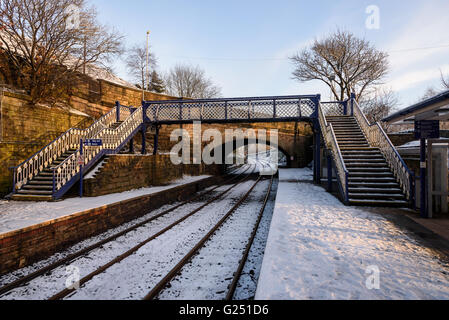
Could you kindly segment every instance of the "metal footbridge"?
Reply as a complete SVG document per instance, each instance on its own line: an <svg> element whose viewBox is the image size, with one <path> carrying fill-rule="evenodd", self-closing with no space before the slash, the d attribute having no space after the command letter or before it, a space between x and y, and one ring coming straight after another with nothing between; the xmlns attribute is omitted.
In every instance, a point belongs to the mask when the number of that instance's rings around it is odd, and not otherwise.
<svg viewBox="0 0 449 320"><path fill-rule="evenodd" d="M340 192L343 200L348 200L349 191L347 182L349 173L345 166L340 147L332 131L332 125L326 121L326 116L355 116L370 143L381 149L401 186L404 192L410 195L408 200L412 201L409 183L410 171L397 153L385 133L376 125L368 124L354 98L340 102L321 102L320 95L298 95L296 96L280 96L186 100L145 101L137 108L124 106L117 102L115 108L95 122L87 129L72 128L50 143L18 166L13 168L13 199L40 200L53 200L61 198L82 176L82 172L86 172L98 163L105 155L118 154L137 133L142 133L142 153L145 153L145 136L148 126L154 126L156 130L154 148L154 152L157 152L159 129L161 125L192 123L198 121L205 123L242 123L308 121L313 124L315 135L314 158L314 175L316 183L321 181L321 147L328 149L336 173ZM88 139L102 139L102 145L83 147L82 141Z"/></svg>

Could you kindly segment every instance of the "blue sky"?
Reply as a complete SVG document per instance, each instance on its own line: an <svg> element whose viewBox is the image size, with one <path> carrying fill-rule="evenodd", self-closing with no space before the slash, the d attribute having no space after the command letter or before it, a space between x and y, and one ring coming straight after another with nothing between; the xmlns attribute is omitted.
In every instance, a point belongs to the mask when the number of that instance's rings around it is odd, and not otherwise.
<svg viewBox="0 0 449 320"><path fill-rule="evenodd" d="M377 48L390 53L390 73L384 85L398 92L402 108L417 101L429 86L439 87L440 70L449 74L449 0L375 1L347 0L286 1L242 0L238 1L198 0L183 1L179 0L150 1L90 0L97 8L101 22L112 26L125 35L127 46L145 42L147 29L151 31L150 41L152 50L158 59L158 69L163 72L177 63L188 63L201 66L212 80L222 88L222 95L226 97L322 93L324 101L329 97L329 90L319 82L300 83L290 78L293 67L288 57L306 47L316 38L321 38L338 28L349 31L372 42ZM370 5L376 5L380 10L380 30L368 30L365 25L368 15L365 9ZM124 79L128 77L122 61L116 61L114 68L117 74Z"/></svg>

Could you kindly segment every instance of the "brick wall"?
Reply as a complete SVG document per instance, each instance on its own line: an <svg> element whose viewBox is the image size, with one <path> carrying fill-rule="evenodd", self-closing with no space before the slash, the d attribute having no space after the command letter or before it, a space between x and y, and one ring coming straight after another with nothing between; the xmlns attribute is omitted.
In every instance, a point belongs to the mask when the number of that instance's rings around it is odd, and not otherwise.
<svg viewBox="0 0 449 320"><path fill-rule="evenodd" d="M217 165L205 166L207 165L175 165L171 163L169 155L148 155L144 156L136 155L114 155L109 157L107 162L98 172L95 177L84 181L84 196L97 196L126 191L151 186L157 186L169 184L170 182L181 178L185 175L197 176L200 175L212 174L217 175L222 173L221 166Z"/></svg>
<svg viewBox="0 0 449 320"><path fill-rule="evenodd" d="M168 190L127 200L93 209L88 210L72 215L52 220L26 228L14 231L0 235L0 274L21 268L46 257L68 246L100 233L143 215L166 204L187 199L194 193L222 181L223 177L217 176L175 187Z"/></svg>
<svg viewBox="0 0 449 320"><path fill-rule="evenodd" d="M281 122L277 123L249 123L227 124L202 124L201 129L203 133L209 129L216 129L220 131L224 142L226 129L243 129L244 133L248 129L252 129L278 130L279 146L289 157L293 156L292 167L305 167L312 161L313 157L312 149L313 139L313 132L312 125L308 122ZM177 142L170 141L170 135L173 130L181 128L185 129L192 138L193 134L193 125L188 124L181 125L163 125L160 130L159 135L159 150L169 152ZM148 131L147 136L150 144L153 144L152 140L155 134ZM210 142L204 142L203 145L207 144Z"/></svg>

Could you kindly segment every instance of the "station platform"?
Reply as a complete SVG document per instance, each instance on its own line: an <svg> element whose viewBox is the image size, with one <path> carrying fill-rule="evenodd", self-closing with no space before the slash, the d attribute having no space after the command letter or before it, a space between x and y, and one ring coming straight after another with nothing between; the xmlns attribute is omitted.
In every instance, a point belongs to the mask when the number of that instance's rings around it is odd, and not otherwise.
<svg viewBox="0 0 449 320"><path fill-rule="evenodd" d="M32 202L0 200L0 235L6 233L51 221L79 213L84 211L98 208L122 201L149 195L194 182L211 177L208 175L200 176L186 176L182 179L174 181L168 185L144 188L118 193L95 197L69 198L55 202Z"/></svg>
<svg viewBox="0 0 449 320"><path fill-rule="evenodd" d="M449 299L449 266L434 249L423 244L413 232L409 232L389 215L375 208L349 207L342 204L338 199L321 187L313 184L311 169L281 169L276 201L255 298L257 300L325 300L344 299L366 300L443 299ZM408 211L404 210L400 217L410 220L406 215Z"/></svg>

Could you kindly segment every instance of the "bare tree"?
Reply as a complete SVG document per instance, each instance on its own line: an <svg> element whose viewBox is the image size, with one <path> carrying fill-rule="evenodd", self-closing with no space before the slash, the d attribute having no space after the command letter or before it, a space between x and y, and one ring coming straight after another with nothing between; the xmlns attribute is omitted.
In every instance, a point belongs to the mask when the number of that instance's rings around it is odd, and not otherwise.
<svg viewBox="0 0 449 320"><path fill-rule="evenodd" d="M165 77L166 91L168 95L176 96L200 99L203 98L212 98L221 96L221 89L213 83L210 79L206 78L205 71L198 66L182 65L176 65L167 73Z"/></svg>
<svg viewBox="0 0 449 320"><path fill-rule="evenodd" d="M441 79L442 85L444 89L449 89L449 76L445 77L443 73L441 71Z"/></svg>
<svg viewBox="0 0 449 320"><path fill-rule="evenodd" d="M60 98L63 93L67 93L76 80L76 74L86 71L86 67L92 64L105 65L112 61L113 57L122 53L121 41L123 37L115 31L107 28L96 21L96 12L94 8L87 8L84 0L0 0L0 23L2 27L0 33L0 44L9 61L14 67L22 81L22 85L31 96L34 103Z"/></svg>
<svg viewBox="0 0 449 320"><path fill-rule="evenodd" d="M375 49L368 41L355 37L352 33L339 30L322 40L315 40L314 44L308 49L296 54L290 58L295 66L293 74L293 78L301 82L305 82L313 80L319 80L329 86L335 99L342 101L349 97L352 92L356 93L358 99L371 90L375 85L380 84L382 80L386 75L388 71L388 54Z"/></svg>
<svg viewBox="0 0 449 320"><path fill-rule="evenodd" d="M136 45L132 47L129 51L125 61L128 72L132 79L134 81L138 83L140 88L144 88L145 90L149 90L150 83L147 83L146 68L146 59L147 61L146 52L146 47L143 43L143 45ZM154 70L157 64L156 56L149 50L149 67Z"/></svg>
<svg viewBox="0 0 449 320"><path fill-rule="evenodd" d="M418 100L420 101L431 98L439 94L439 90L437 90L433 87L428 87L425 92L421 99Z"/></svg>
<svg viewBox="0 0 449 320"><path fill-rule="evenodd" d="M364 96L364 98L360 100L360 106L365 115L370 123L380 122L384 129L388 130L388 126L383 122L381 120L388 116L397 108L398 104L398 97L392 90L380 89L375 91L372 95L368 96Z"/></svg>

